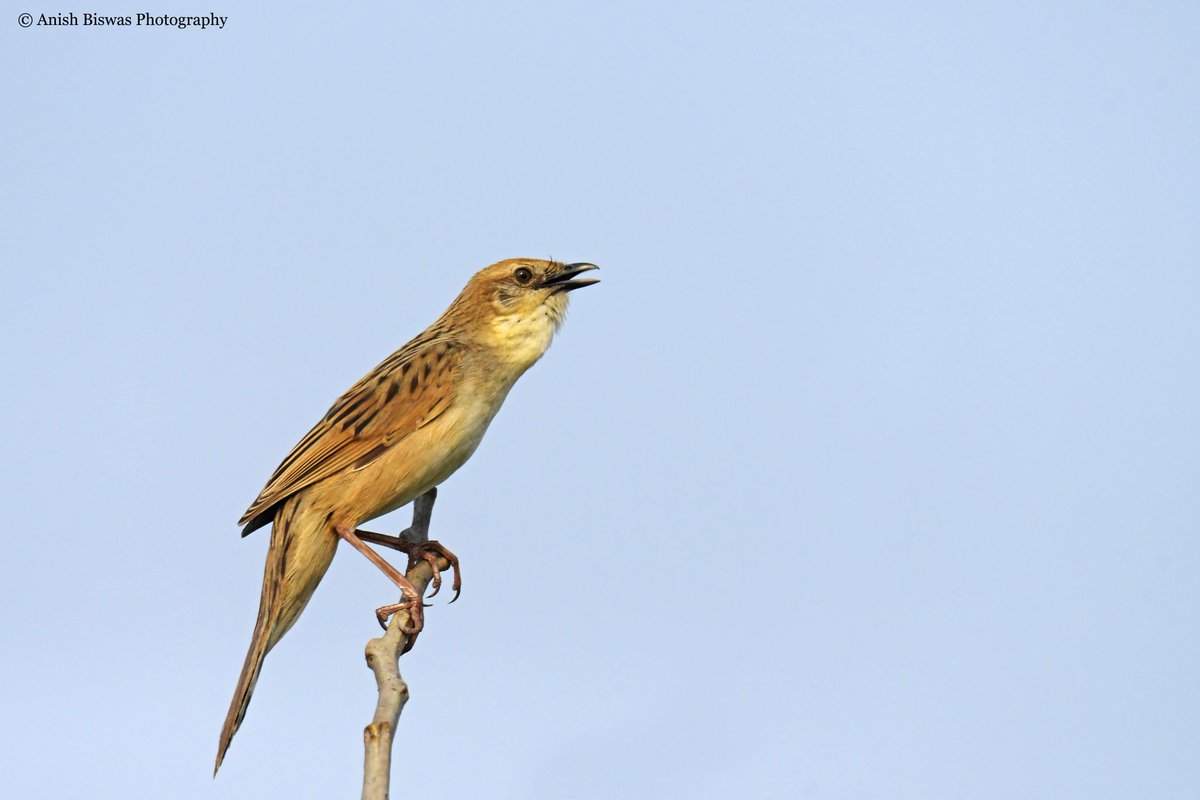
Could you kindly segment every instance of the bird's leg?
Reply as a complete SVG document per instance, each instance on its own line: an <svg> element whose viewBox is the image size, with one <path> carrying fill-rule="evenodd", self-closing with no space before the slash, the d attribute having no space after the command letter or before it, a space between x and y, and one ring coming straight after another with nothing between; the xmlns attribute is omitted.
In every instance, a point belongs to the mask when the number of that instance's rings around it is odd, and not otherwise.
<svg viewBox="0 0 1200 800"><path fill-rule="evenodd" d="M408 609L412 626L402 629L413 640L423 627L423 600L411 582L356 535L355 530L339 526L335 528L338 535L363 554L400 588L405 598L405 602L382 607L376 610L376 615L381 625L386 629L388 617L402 609Z"/></svg>
<svg viewBox="0 0 1200 800"><path fill-rule="evenodd" d="M441 571L438 566L438 559L443 558L449 563L454 572L452 587L455 595L450 602L457 600L461 591L461 579L458 557L438 542L427 538L433 504L436 498L436 487L414 500L413 524L398 536L375 533L359 529L355 531L361 540L388 547L409 554L409 568L422 559L429 563L433 573L431 598L441 589Z"/></svg>
<svg viewBox="0 0 1200 800"><path fill-rule="evenodd" d="M425 560L430 566L433 574L432 581L433 591L429 594L430 598L436 596L442 585L441 572L438 562L442 557L449 563L454 572L452 587L455 595L450 602L457 600L461 590L461 581L459 560L455 554L435 539L417 543L411 542L404 538L359 529L355 531L361 540L387 547L406 553L409 557L409 569L420 560Z"/></svg>

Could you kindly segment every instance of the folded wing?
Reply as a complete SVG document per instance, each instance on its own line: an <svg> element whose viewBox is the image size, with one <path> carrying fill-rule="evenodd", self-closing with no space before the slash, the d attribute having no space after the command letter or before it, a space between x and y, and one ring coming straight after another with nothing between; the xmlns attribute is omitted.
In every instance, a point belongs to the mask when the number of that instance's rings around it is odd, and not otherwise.
<svg viewBox="0 0 1200 800"><path fill-rule="evenodd" d="M263 490L238 522L245 526L243 536L270 522L276 506L297 492L343 470L364 468L404 438L433 420L449 407L464 347L453 342L439 339L423 340L419 338L381 363L338 399L323 418L293 449L271 476Z"/></svg>

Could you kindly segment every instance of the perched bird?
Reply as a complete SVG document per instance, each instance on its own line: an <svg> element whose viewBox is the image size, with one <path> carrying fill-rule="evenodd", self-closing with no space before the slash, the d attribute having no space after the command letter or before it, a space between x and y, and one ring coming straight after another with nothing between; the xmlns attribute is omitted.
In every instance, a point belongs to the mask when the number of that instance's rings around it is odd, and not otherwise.
<svg viewBox="0 0 1200 800"><path fill-rule="evenodd" d="M563 320L570 291L599 281L576 276L598 267L587 263L563 264L546 260L508 259L479 271L437 321L352 386L280 464L240 521L244 536L271 523L272 527L257 621L246 659L221 733L214 774L242 721L265 656L294 624L332 561L338 542L343 539L374 562L403 592L405 601L376 611L381 623L400 608L408 609L414 636L423 624L422 599L408 580L366 543L386 544L435 565L440 554L457 567L457 560L419 529L413 542L359 530L358 525L417 500L415 515L427 521L437 487L470 457L516 380L543 355ZM435 592L441 581L435 572Z"/></svg>

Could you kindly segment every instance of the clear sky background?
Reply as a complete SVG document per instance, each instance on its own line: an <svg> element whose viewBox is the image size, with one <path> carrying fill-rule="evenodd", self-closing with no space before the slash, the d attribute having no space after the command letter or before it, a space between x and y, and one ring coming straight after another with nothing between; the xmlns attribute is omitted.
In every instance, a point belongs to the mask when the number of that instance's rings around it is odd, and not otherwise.
<svg viewBox="0 0 1200 800"><path fill-rule="evenodd" d="M413 695L401 721L394 798L1195 798L1200 795L1200 378L1200 7L1193 3L996 3L390 3L351 11L332 3L7 5L1 20L0 246L6 542L0 565L3 794L9 797L356 797L375 686L361 654L395 588L359 555L342 551L299 624L269 657L246 721L215 784L210 775L218 733L254 624L267 534L240 540L235 522L277 463L345 388L436 317L476 269L511 255L596 261L603 284L579 293L555 346L518 384L475 457L441 488L433 532L461 555L466 586L459 604L430 608L427 633L402 664ZM225 30L19 28L19 12L228 14ZM393 532L408 524L407 508L375 524Z"/></svg>

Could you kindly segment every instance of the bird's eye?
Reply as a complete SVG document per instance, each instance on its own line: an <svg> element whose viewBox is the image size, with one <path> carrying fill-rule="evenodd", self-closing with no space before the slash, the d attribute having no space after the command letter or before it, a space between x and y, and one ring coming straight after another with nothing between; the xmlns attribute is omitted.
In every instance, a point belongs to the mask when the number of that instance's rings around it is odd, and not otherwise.
<svg viewBox="0 0 1200 800"><path fill-rule="evenodd" d="M526 267L519 267L513 273L517 282L523 285L530 283L533 277L533 271Z"/></svg>

